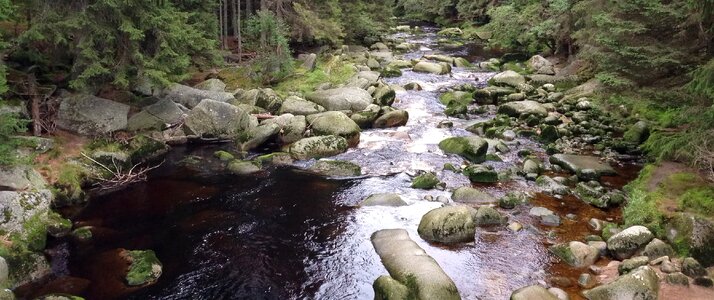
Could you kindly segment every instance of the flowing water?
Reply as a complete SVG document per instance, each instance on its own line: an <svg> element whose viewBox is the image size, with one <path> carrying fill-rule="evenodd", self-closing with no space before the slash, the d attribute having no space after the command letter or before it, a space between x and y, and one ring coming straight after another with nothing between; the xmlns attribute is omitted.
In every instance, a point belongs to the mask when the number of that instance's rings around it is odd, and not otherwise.
<svg viewBox="0 0 714 300"><path fill-rule="evenodd" d="M410 189L410 176L419 170L436 171L449 189L471 184L465 176L442 170L445 162L460 166L462 159L442 154L437 145L444 138L471 134L463 129L470 123L494 117L494 111L467 121L445 117L438 97L445 88L465 83L483 85L494 73L479 73L456 67L451 75L418 74L406 69L401 77L385 79L390 84L420 83L424 90L399 92L394 106L409 111L409 124L399 128L365 130L359 146L335 158L356 162L363 167L364 177L344 179L323 178L300 170L313 162L300 162L296 167L272 167L257 176L239 177L223 173L212 155L219 146L183 147L173 150L162 167L154 172L149 181L112 194L94 198L89 205L72 216L75 226L95 226L95 234L92 243L78 243L63 239L51 241L54 274L52 280L17 292L28 299L49 292L72 293L95 299L373 299L372 283L378 276L387 274L368 237L375 231L388 228L405 228L419 245L431 255L454 281L464 299L507 299L514 289L548 280L552 274L574 278L581 272L557 263L546 251L549 243L583 238L588 232L586 223L589 218L617 218L620 212L595 209L572 197L558 199L539 193L532 182L516 179L495 184L477 186L499 197L510 191L532 191L537 195L531 204L504 212L512 220L524 224L524 231L512 232L503 227L478 229L475 242L449 247L430 244L419 238L416 229L422 215L442 204L424 200L425 196L450 196L447 191ZM119 274L123 266L116 249L154 249L164 266L163 275L155 285L140 289L125 287ZM451 52L439 51L433 29L423 34L394 36L416 44L420 49L404 55L409 59L435 52L472 58L465 50ZM517 149L529 148L547 162L547 157L540 145L528 139L518 139L510 144L511 152L502 156L504 162L487 162L500 171L518 164ZM569 213L576 215L574 219L563 218L563 225L556 228L542 227L526 213L533 205L546 206L562 216ZM398 192L410 205L402 207L356 207L358 203L372 193ZM606 180L605 185L619 187L635 175L636 167L618 166L621 175ZM188 156L200 159L200 167L182 162ZM436 128L444 120L454 122L454 128ZM574 297L578 289L571 288Z"/></svg>

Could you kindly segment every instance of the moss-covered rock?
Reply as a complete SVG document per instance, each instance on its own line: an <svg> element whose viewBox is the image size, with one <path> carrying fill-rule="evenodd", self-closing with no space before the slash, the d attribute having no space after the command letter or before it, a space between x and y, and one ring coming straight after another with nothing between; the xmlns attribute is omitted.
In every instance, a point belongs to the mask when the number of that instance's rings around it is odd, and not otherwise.
<svg viewBox="0 0 714 300"><path fill-rule="evenodd" d="M371 195L361 202L359 206L404 206L408 204L396 193L382 193L380 194L375 194Z"/></svg>
<svg viewBox="0 0 714 300"><path fill-rule="evenodd" d="M480 206L477 211L473 218L476 225L481 226L504 225L507 221L507 217L504 216L499 212L495 209L489 206Z"/></svg>
<svg viewBox="0 0 714 300"><path fill-rule="evenodd" d="M189 132L198 136L219 137L225 137L232 138L237 136L243 132L252 129L258 125L257 119L253 116L233 105L223 102L208 99L204 99L193 109L192 109L186 118L186 127Z"/></svg>
<svg viewBox="0 0 714 300"><path fill-rule="evenodd" d="M510 300L558 300L559 298L554 295L547 290L543 287L539 285L533 285L531 286L524 287L514 291L511 295Z"/></svg>
<svg viewBox="0 0 714 300"><path fill-rule="evenodd" d="M441 182L440 181L435 173L429 172L425 173L417 176L418 177L413 178L412 182L411 187L417 189L423 189L427 190L432 189Z"/></svg>
<svg viewBox="0 0 714 300"><path fill-rule="evenodd" d="M397 127L406 125L409 119L409 113L405 110L394 110L384 114L376 119L373 124L373 128L386 128Z"/></svg>
<svg viewBox="0 0 714 300"><path fill-rule="evenodd" d="M630 257L638 250L643 247L653 239L654 235L644 226L632 226L614 235L607 240L608 249L616 258L625 259Z"/></svg>
<svg viewBox="0 0 714 300"><path fill-rule="evenodd" d="M285 148L285 152L290 153L296 160L304 160L314 158L321 158L333 156L346 152L348 148L347 140L343 137L331 135L320 136L301 139Z"/></svg>
<svg viewBox="0 0 714 300"><path fill-rule="evenodd" d="M375 294L375 300L408 300L413 298L409 291L408 287L396 280L389 276L381 276L373 283L373 287Z"/></svg>
<svg viewBox="0 0 714 300"><path fill-rule="evenodd" d="M599 253L598 249L589 245L576 241L572 241L568 243L557 244L549 248L550 252L557 256L563 261L569 265L578 268L586 267L595 263L599 257Z"/></svg>
<svg viewBox="0 0 714 300"><path fill-rule="evenodd" d="M261 167L258 162L250 161L234 160L229 163L227 167L229 171L233 174L238 175L247 175L255 173L261 171Z"/></svg>
<svg viewBox="0 0 714 300"><path fill-rule="evenodd" d="M348 161L334 160L319 160L309 168L310 171L326 176L341 177L358 176L362 175L361 168L360 166L354 163Z"/></svg>
<svg viewBox="0 0 714 300"><path fill-rule="evenodd" d="M665 232L668 241L673 244L679 253L692 256L706 266L710 266L714 265L714 222L702 216L689 213L678 213L667 223Z"/></svg>
<svg viewBox="0 0 714 300"><path fill-rule="evenodd" d="M488 142L480 137L474 136L469 136L467 137L454 137L443 140L439 144L439 148L446 153L455 154L459 155L472 162L477 163L483 162L488 151Z"/></svg>
<svg viewBox="0 0 714 300"><path fill-rule="evenodd" d="M215 152L214 153L214 157L215 157L222 161L230 161L236 158L230 153L226 151L220 150Z"/></svg>
<svg viewBox="0 0 714 300"><path fill-rule="evenodd" d="M473 241L475 237L476 225L474 218L476 213L474 209L466 206L448 206L446 207L438 208L430 211L423 216L418 227L418 233L423 239L428 241L449 244L459 243Z"/></svg>
<svg viewBox="0 0 714 300"><path fill-rule="evenodd" d="M92 231L93 227L89 226L85 226L74 229L70 235L75 239L80 242L87 242L91 241L93 237L93 233Z"/></svg>
<svg viewBox="0 0 714 300"><path fill-rule="evenodd" d="M658 299L659 287L659 279L655 271L651 268L647 266L643 266L626 275L620 276L614 281L583 292L583 295L590 300L628 299L654 300Z"/></svg>
<svg viewBox="0 0 714 300"><path fill-rule="evenodd" d="M134 250L132 251L124 251L122 252L125 258L130 263L126 277L125 276L126 282L129 286L140 286L153 283L162 275L162 269L163 267L153 250Z"/></svg>
<svg viewBox="0 0 714 300"><path fill-rule="evenodd" d="M494 183L499 181L498 173L494 170L489 168L489 167L481 165L473 165L464 169L464 174L468 176L471 182L478 183Z"/></svg>
<svg viewBox="0 0 714 300"><path fill-rule="evenodd" d="M492 203L498 202L496 198L490 194L484 191L470 187L458 187L452 194L452 200L456 202L467 203L477 203L481 204Z"/></svg>
<svg viewBox="0 0 714 300"><path fill-rule="evenodd" d="M344 113L336 111L332 111L323 113L307 116L306 120L311 127L314 135L331 135L340 136L346 139L346 140L350 146L356 146L359 142L361 129L360 126Z"/></svg>

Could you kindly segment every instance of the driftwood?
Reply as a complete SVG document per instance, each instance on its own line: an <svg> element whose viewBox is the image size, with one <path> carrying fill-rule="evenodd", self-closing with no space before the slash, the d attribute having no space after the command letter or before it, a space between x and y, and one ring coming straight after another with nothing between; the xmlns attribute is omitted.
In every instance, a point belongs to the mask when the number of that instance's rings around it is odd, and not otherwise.
<svg viewBox="0 0 714 300"><path fill-rule="evenodd" d="M94 177L98 182L99 191L114 189L133 183L146 181L148 172L159 167L163 164L163 161L155 166L147 167L140 167L141 164L136 164L126 171L112 159L113 169L97 161L84 153L80 154L109 172L112 175L111 178Z"/></svg>

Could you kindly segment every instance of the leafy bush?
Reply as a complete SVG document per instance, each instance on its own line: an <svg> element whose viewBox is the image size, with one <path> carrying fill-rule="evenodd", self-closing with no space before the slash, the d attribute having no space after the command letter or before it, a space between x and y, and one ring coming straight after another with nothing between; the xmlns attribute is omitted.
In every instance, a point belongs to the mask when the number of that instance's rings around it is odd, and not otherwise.
<svg viewBox="0 0 714 300"><path fill-rule="evenodd" d="M0 114L0 166L4 166L13 165L24 161L25 160L17 155L17 148L25 143L21 140L14 137L14 136L27 130L26 126L28 121L20 118L17 114L6 114ZM0 101L0 107L2 104Z"/></svg>

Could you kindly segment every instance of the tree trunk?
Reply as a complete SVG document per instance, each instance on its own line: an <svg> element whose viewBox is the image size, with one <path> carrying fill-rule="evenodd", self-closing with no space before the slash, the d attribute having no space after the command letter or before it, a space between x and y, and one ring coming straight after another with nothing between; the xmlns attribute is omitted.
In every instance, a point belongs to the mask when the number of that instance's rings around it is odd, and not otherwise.
<svg viewBox="0 0 714 300"><path fill-rule="evenodd" d="M38 94L36 78L34 73L30 73L28 76L28 86L29 84L28 92L31 98L31 115L33 126L33 136L40 136L42 128L41 124L40 107L40 98Z"/></svg>
<svg viewBox="0 0 714 300"><path fill-rule="evenodd" d="M231 4L232 18L231 17L232 23L231 21L233 36L235 39L238 35L237 24L238 15L237 4L237 0L231 0Z"/></svg>
<svg viewBox="0 0 714 300"><path fill-rule="evenodd" d="M267 33L264 29L262 30L261 31L261 35L260 40L261 48L265 49L266 45L267 37ZM267 5L266 0L260 0L260 8L261 12L266 11L267 9Z"/></svg>
<svg viewBox="0 0 714 300"><path fill-rule="evenodd" d="M253 6L252 4L253 0L246 0L246 19L250 17L252 15L253 11Z"/></svg>
<svg viewBox="0 0 714 300"><path fill-rule="evenodd" d="M228 1L231 1L229 0L223 0L223 10L224 14L223 18L224 24L224 40L225 48L228 48L228 44L227 40L229 33L229 26L230 22L229 15L229 5Z"/></svg>
<svg viewBox="0 0 714 300"><path fill-rule="evenodd" d="M237 29L237 35L236 37L238 45L238 52L239 62L242 62L242 48L241 17L241 0L236 0L237 2L237 15L236 19L237 19L236 25Z"/></svg>
<svg viewBox="0 0 714 300"><path fill-rule="evenodd" d="M222 5L223 0L221 0L221 2L219 5L218 13L219 15L219 38L221 46L221 49L225 49L225 43L224 34L223 36L224 31L223 8L223 3Z"/></svg>

